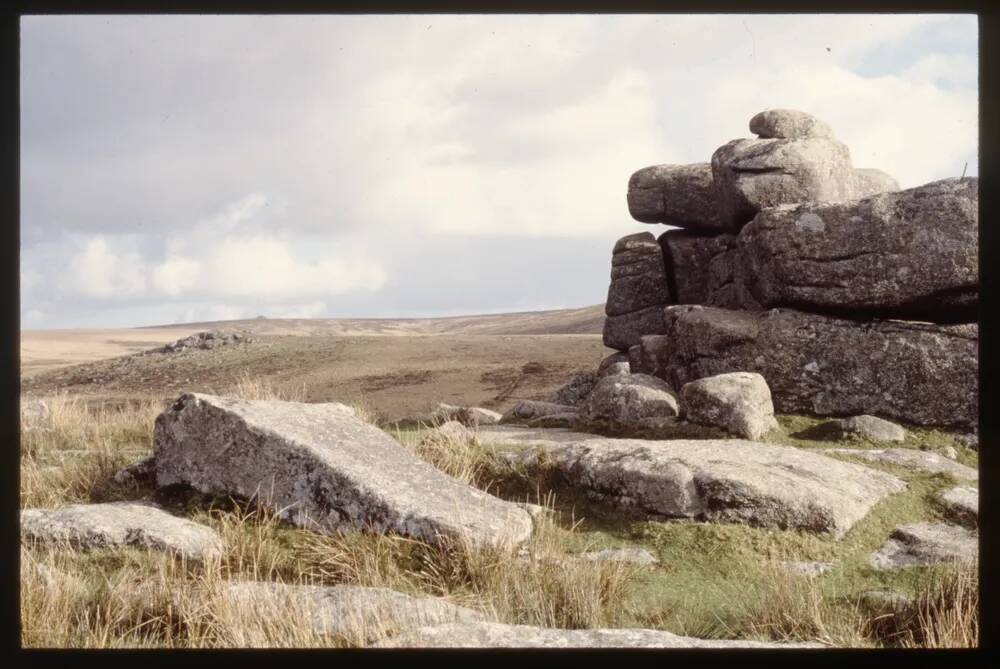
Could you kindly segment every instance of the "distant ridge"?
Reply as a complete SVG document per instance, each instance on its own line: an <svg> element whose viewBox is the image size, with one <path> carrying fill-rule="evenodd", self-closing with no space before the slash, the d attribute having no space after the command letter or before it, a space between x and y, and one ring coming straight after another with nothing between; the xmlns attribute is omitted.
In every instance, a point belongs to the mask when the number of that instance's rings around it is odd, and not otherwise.
<svg viewBox="0 0 1000 669"><path fill-rule="evenodd" d="M497 314L470 315L430 318L357 318L275 319L258 317L246 319L149 326L142 328L171 329L238 329L261 335L375 334L396 335L437 334L601 334L604 323L604 304L599 304L582 308Z"/></svg>

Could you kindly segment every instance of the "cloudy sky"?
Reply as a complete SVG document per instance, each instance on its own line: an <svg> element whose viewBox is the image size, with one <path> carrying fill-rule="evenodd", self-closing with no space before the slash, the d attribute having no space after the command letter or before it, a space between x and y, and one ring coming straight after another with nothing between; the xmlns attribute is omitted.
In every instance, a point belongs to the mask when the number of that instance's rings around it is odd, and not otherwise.
<svg viewBox="0 0 1000 669"><path fill-rule="evenodd" d="M827 120L851 150L855 166L884 168L906 188L962 173L977 175L978 33L974 15L722 15L268 16L24 16L21 26L21 308L22 328L134 326L247 317L413 317L577 307L605 301L612 244L622 235L661 228L632 221L624 194L630 173L650 164L706 162L718 146L748 134L748 118L762 109L790 106Z"/></svg>

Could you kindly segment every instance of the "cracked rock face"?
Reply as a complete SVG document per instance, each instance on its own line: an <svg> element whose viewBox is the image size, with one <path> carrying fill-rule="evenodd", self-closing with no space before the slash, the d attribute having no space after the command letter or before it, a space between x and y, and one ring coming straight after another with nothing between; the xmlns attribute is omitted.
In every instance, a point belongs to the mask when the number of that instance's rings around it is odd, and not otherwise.
<svg viewBox="0 0 1000 669"><path fill-rule="evenodd" d="M637 171L629 178L627 199L629 211L634 219L647 223L661 223L688 229L716 232L727 230L720 216L713 180L712 169L709 162L683 165L654 165Z"/></svg>
<svg viewBox="0 0 1000 669"><path fill-rule="evenodd" d="M676 304L707 304L711 298L716 306L728 306L722 303L725 293L722 287L733 282L732 251L737 245L737 237L730 234L708 236L681 230L670 230L659 236L667 272L667 280L671 287L671 293Z"/></svg>
<svg viewBox="0 0 1000 669"><path fill-rule="evenodd" d="M914 566L956 562L974 563L978 557L978 535L969 529L953 525L938 523L916 523L897 528L886 543L877 551L871 555L870 562L875 569L886 570Z"/></svg>
<svg viewBox="0 0 1000 669"><path fill-rule="evenodd" d="M347 585L328 586L306 585L288 585L279 583L250 581L226 583L221 594L234 606L252 607L256 615L269 616L296 614L307 617L315 633L369 642L386 635L422 626L450 623L469 623L483 620L482 614L442 599L412 597L390 589Z"/></svg>
<svg viewBox="0 0 1000 669"><path fill-rule="evenodd" d="M668 384L662 380L645 374L631 374L627 376L607 376L600 379L587 398L583 411L588 421L605 421L624 426L631 426L646 418L672 417L680 413L676 396Z"/></svg>
<svg viewBox="0 0 1000 669"><path fill-rule="evenodd" d="M374 647L393 648L790 648L818 648L823 646L817 643L785 643L736 640L700 639L675 635L666 631L642 629L595 629L579 630L548 628L487 622L467 624L451 624L423 627L377 642Z"/></svg>
<svg viewBox="0 0 1000 669"><path fill-rule="evenodd" d="M761 312L734 311L700 306L672 306L664 309L665 336L661 353L662 375L673 388L694 380L728 372L746 371L762 374L771 390L774 407L778 412L829 415L875 414L917 425L930 425L968 429L978 424L978 325L942 325L895 321L857 322L784 309Z"/></svg>
<svg viewBox="0 0 1000 669"><path fill-rule="evenodd" d="M465 485L416 457L383 431L360 420L350 408L340 404L311 404L277 401L248 401L194 393L183 395L156 419L154 434L157 485L183 483L203 492L254 498L276 510L297 526L325 533L345 529L393 532L434 544L457 540L476 545L518 544L531 534L531 519L521 508Z"/></svg>
<svg viewBox="0 0 1000 669"><path fill-rule="evenodd" d="M907 487L899 478L873 469L796 448L734 439L669 440L665 441L591 438L563 444L538 441L536 451L521 455L521 462L529 467L542 462L557 468L571 485L601 503L655 519L690 518L715 522L742 523L760 527L826 533L838 539L880 500Z"/></svg>
<svg viewBox="0 0 1000 669"><path fill-rule="evenodd" d="M753 440L759 439L777 426L770 391L763 376L755 373L735 372L700 379L684 385L681 390L681 396L684 416L690 422L721 428L735 435Z"/></svg>
<svg viewBox="0 0 1000 669"><path fill-rule="evenodd" d="M734 280L742 306L749 308L787 307L822 313L850 312L853 316L912 319L939 322L973 322L977 320L978 292L978 182L977 178L942 180L914 188L853 201L775 207L761 211L740 233L737 253L732 256Z"/></svg>
<svg viewBox="0 0 1000 669"><path fill-rule="evenodd" d="M146 548L173 553L190 560L199 561L218 557L223 551L223 540L212 528L170 514L152 505L130 502L116 502L101 504L80 504L51 509L26 509L21 511L21 533L25 540L47 543L66 542L81 549L111 548L120 547Z"/></svg>
<svg viewBox="0 0 1000 669"><path fill-rule="evenodd" d="M611 282L605 307L604 343L611 348L626 350L637 343L639 334L648 334L662 327L662 306L673 302L668 286L662 250L655 237L647 232L627 236L619 240L614 248L612 259Z"/></svg>

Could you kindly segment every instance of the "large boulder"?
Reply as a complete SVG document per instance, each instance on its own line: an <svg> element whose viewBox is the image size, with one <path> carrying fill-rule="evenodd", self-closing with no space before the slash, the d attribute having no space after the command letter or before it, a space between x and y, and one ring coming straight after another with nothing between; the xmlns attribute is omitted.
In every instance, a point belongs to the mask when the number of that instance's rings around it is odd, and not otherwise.
<svg viewBox="0 0 1000 669"><path fill-rule="evenodd" d="M531 519L522 509L462 483L413 455L385 432L359 419L352 409L341 404L309 404L279 401L251 401L191 393L183 395L156 419L153 442L158 485L185 484L203 492L253 498L277 510L295 525L322 532L355 529L397 533L438 545L456 540L475 545L508 545L522 542L531 535Z"/></svg>
<svg viewBox="0 0 1000 669"><path fill-rule="evenodd" d="M713 285L720 287L731 281L732 271L729 251L737 246L737 237L731 234L707 235L681 230L670 230L659 236L667 269L667 278L675 304L706 304L712 295L720 293L718 289L712 290Z"/></svg>
<svg viewBox="0 0 1000 669"><path fill-rule="evenodd" d="M826 202L774 207L762 210L740 233L737 253L733 256L735 281L743 308L786 307L831 314L848 313L852 317L910 318L935 322L975 322L978 299L978 179L945 179L922 186L847 202Z"/></svg>
<svg viewBox="0 0 1000 669"><path fill-rule="evenodd" d="M661 307L672 302L667 281L662 251L654 236L647 232L626 236L618 241L613 249L611 278L605 310L607 317L604 330L604 343L611 348L625 350L636 343L638 335L650 333L650 328L656 329L658 321L662 321Z"/></svg>
<svg viewBox="0 0 1000 669"><path fill-rule="evenodd" d="M644 223L662 223L683 228L710 231L721 231L725 229L720 217L713 180L712 169L708 162L684 165L654 165L637 171L629 178L627 198L629 211L633 218Z"/></svg>
<svg viewBox="0 0 1000 669"><path fill-rule="evenodd" d="M765 139L775 138L788 139L796 139L810 137L833 137L832 128L826 123L805 112L788 109L772 109L760 112L751 118L749 122L749 128L751 132Z"/></svg>
<svg viewBox="0 0 1000 669"><path fill-rule="evenodd" d="M529 468L538 465L557 468L570 486L615 509L631 509L635 514L655 519L690 518L715 522L744 523L760 527L826 533L838 539L880 500L907 487L899 478L862 465L845 462L803 449L734 439L670 440L663 441L589 438L560 444L542 440L534 443L535 448L518 456L520 463Z"/></svg>
<svg viewBox="0 0 1000 669"><path fill-rule="evenodd" d="M736 139L722 146L712 154L711 164L721 216L727 230L737 231L763 209L782 204L846 200L852 198L855 183L849 150L846 146L833 138L821 137L805 137L794 139Z"/></svg>
<svg viewBox="0 0 1000 669"><path fill-rule="evenodd" d="M493 622L466 624L457 623L422 627L377 642L373 647L390 648L780 648L821 648L822 644L810 642L786 643L740 640L701 639L676 635L670 632L658 630L625 628L593 629L572 629L546 628L523 625L511 625Z"/></svg>
<svg viewBox="0 0 1000 669"><path fill-rule="evenodd" d="M172 515L161 509L145 503L125 502L99 504L79 504L50 509L25 509L20 512L21 536L28 541L44 543L66 543L80 549L113 548L129 547L151 549L172 553L189 560L198 561L220 557L223 549L222 539L212 528Z"/></svg>
<svg viewBox="0 0 1000 669"><path fill-rule="evenodd" d="M878 570L887 570L907 567L959 562L972 563L978 559L978 536L976 532L959 526L940 523L916 523L896 528L883 546L869 557L871 565Z"/></svg>
<svg viewBox="0 0 1000 669"><path fill-rule="evenodd" d="M770 391L763 376L755 373L735 372L703 378L686 384L681 388L681 400L685 419L694 423L721 428L737 436L753 440L759 439L777 426Z"/></svg>
<svg viewBox="0 0 1000 669"><path fill-rule="evenodd" d="M481 622L485 617L476 611L456 605L442 599L426 597L416 598L390 589L349 585L324 586L316 585L293 585L271 582L248 581L224 583L219 595L226 604L235 609L253 610L253 615L265 618L280 616L297 615L304 616L315 634L343 638L352 642L366 643L385 636L421 626L454 623Z"/></svg>
<svg viewBox="0 0 1000 669"><path fill-rule="evenodd" d="M627 376L608 376L601 378L589 395L583 409L586 419L590 421L608 422L617 425L627 426L634 425L644 418L677 416L679 409L676 396L670 386L662 380L645 374L631 374Z"/></svg>
<svg viewBox="0 0 1000 669"><path fill-rule="evenodd" d="M666 308L662 376L675 389L699 378L735 371L759 372L767 381L777 412L834 415L875 414L918 425L949 426L968 429L978 423L978 325L945 325L892 321L858 322L784 309L750 313L698 306L677 305Z"/></svg>

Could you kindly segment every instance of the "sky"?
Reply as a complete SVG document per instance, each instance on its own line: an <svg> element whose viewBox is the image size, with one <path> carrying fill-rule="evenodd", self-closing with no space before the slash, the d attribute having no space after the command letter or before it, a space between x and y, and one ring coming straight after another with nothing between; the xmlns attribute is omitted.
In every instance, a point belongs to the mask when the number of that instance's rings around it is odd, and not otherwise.
<svg viewBox="0 0 1000 669"><path fill-rule="evenodd" d="M243 318L403 318L567 308L603 303L607 295L612 244L625 234L668 229L631 220L626 203L628 177L648 164L708 162L714 150L734 138L749 137L748 119L765 108L800 108L829 123L850 150L854 166L884 169L905 189L943 178L978 174L978 29L975 15L749 15L26 16L21 19L21 329L136 326Z"/></svg>

